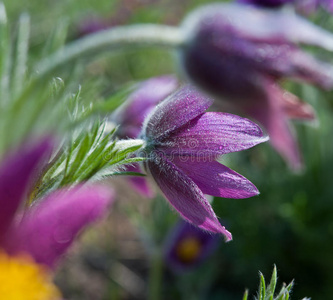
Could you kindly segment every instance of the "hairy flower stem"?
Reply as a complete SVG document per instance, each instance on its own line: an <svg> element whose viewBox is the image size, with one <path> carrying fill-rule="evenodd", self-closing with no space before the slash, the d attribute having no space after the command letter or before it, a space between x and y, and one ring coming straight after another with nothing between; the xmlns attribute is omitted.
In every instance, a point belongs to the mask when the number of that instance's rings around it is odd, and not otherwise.
<svg viewBox="0 0 333 300"><path fill-rule="evenodd" d="M101 31L93 34L88 35L71 43L60 49L50 56L44 59L37 64L38 77L42 77L56 69L72 61L94 53L98 53L104 51L118 50L123 48L137 46L152 46L174 48L181 46L184 42L184 39L179 28L165 25L147 24L141 25L132 25L115 27L110 29Z"/></svg>
<svg viewBox="0 0 333 300"><path fill-rule="evenodd" d="M149 283L148 300L157 300L161 299L161 287L163 276L163 263L160 249L156 249L154 254L152 254L151 259L151 263L149 275Z"/></svg>

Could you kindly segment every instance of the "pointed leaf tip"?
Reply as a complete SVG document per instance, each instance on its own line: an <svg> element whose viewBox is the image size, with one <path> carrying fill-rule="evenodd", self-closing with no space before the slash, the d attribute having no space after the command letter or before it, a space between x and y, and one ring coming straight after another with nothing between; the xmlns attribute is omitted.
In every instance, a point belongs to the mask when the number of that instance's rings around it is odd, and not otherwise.
<svg viewBox="0 0 333 300"><path fill-rule="evenodd" d="M259 273L260 278L259 293L259 300L264 300L266 295L266 289L265 280L263 275L260 271Z"/></svg>
<svg viewBox="0 0 333 300"><path fill-rule="evenodd" d="M274 297L274 293L276 288L277 278L277 272L276 265L274 265L273 271L272 275L271 280L267 288L267 294L268 296L273 298Z"/></svg>
<svg viewBox="0 0 333 300"><path fill-rule="evenodd" d="M246 289L243 296L243 300L248 300L248 290Z"/></svg>

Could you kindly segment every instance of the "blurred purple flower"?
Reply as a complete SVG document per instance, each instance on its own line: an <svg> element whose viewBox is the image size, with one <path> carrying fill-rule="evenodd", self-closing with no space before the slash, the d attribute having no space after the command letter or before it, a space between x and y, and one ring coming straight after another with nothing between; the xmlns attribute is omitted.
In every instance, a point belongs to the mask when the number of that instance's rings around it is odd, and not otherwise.
<svg viewBox="0 0 333 300"><path fill-rule="evenodd" d="M319 46L329 50L333 50L333 36L327 32L296 15L279 11L262 9L257 7L237 4L216 4L201 8L191 14L184 22L183 28L188 37L187 45L183 47L182 54L183 67L190 80L202 88L220 99L225 100L225 104L255 119L265 127L275 148L288 162L291 167L297 170L302 167L302 162L298 147L288 121L292 118L308 120L314 119L314 114L310 106L302 103L297 97L283 90L277 85L277 81L285 77L312 83L329 90L333 85L333 66L317 60L297 47L296 43L302 43Z"/></svg>
<svg viewBox="0 0 333 300"><path fill-rule="evenodd" d="M273 8L281 7L282 6L286 4L293 4L297 11L307 14L314 12L320 7L322 7L328 11L332 13L333 11L333 1L331 0L238 0L235 2L241 3L252 4L264 7Z"/></svg>
<svg viewBox="0 0 333 300"><path fill-rule="evenodd" d="M155 77L139 83L138 87L134 92L130 94L126 102L117 109L112 118L119 125L118 136L122 138L137 138L140 133L145 118L157 104L163 100L177 88L178 84L177 79L171 75L163 75L165 76Z"/></svg>
<svg viewBox="0 0 333 300"><path fill-rule="evenodd" d="M235 2L237 2L241 3L254 4L259 6L268 7L279 7L285 4L292 3L296 1L294 0L239 0Z"/></svg>
<svg viewBox="0 0 333 300"><path fill-rule="evenodd" d="M198 93L194 88L187 86L178 91L159 104L145 120L142 132L140 137L145 140L146 144L141 155L148 158L144 163L146 170L150 172L159 187L169 202L179 213L184 219L203 229L211 232L224 234L227 240L232 240L232 235L219 222L204 194L221 197L236 198L246 198L259 194L257 188L247 179L216 161L219 156L228 153L247 149L267 140L258 126L249 120L231 114L210 112L205 113L206 109L211 105L212 101Z"/></svg>
<svg viewBox="0 0 333 300"><path fill-rule="evenodd" d="M144 119L159 102L163 100L177 88L178 82L174 76L166 75L149 79L140 83L138 88L132 93L124 104L113 114L112 119L115 123L119 125L118 136L123 139L130 138L137 138L141 130ZM138 192L147 197L153 197L154 195L145 178L139 177L129 177L128 178L131 184ZM135 164L126 167L126 171L137 172L141 172L139 164Z"/></svg>
<svg viewBox="0 0 333 300"><path fill-rule="evenodd" d="M101 217L113 200L113 195L110 191L100 187L88 188L77 187L67 191L63 190L52 193L41 202L35 204L22 214L17 212L24 199L35 172L46 155L50 154L51 144L49 139L44 139L43 141L32 146L24 146L19 152L6 158L0 167L0 248L11 255L29 254L36 263L46 265L51 268L55 267L57 262L72 243L75 237L85 226Z"/></svg>
<svg viewBox="0 0 333 300"><path fill-rule="evenodd" d="M107 29L111 27L110 21L108 20L96 17L92 17L90 18L85 20L81 22L78 26L77 31L77 35L80 36L84 36L90 34Z"/></svg>
<svg viewBox="0 0 333 300"><path fill-rule="evenodd" d="M166 264L170 269L176 272L181 272L190 270L196 267L217 250L220 239L219 235L213 235L195 227L187 222L181 221L171 230L167 238L165 246L164 256Z"/></svg>

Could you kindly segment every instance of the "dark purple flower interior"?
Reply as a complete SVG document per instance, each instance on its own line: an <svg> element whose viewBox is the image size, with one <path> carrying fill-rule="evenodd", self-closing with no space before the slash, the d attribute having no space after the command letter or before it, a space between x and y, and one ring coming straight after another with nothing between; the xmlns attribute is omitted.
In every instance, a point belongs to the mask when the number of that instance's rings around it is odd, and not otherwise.
<svg viewBox="0 0 333 300"><path fill-rule="evenodd" d="M296 2L293 0L238 0L239 3L246 3L253 4L266 7L278 7L285 4L290 3Z"/></svg>
<svg viewBox="0 0 333 300"><path fill-rule="evenodd" d="M216 250L220 240L219 236L208 233L197 228L186 222L181 221L171 231L167 239L165 247L165 257L166 263L173 271L182 271L189 270L197 266Z"/></svg>

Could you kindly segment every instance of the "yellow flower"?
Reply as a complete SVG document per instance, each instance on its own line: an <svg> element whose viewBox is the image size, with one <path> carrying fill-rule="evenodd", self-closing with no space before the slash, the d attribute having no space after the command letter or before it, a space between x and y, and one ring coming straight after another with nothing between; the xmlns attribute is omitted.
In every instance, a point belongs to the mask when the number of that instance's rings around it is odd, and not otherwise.
<svg viewBox="0 0 333 300"><path fill-rule="evenodd" d="M53 284L51 275L45 267L36 263L28 256L8 256L5 252L0 252L0 293L1 299L12 300L58 300L62 299L61 294L55 285Z"/></svg>

